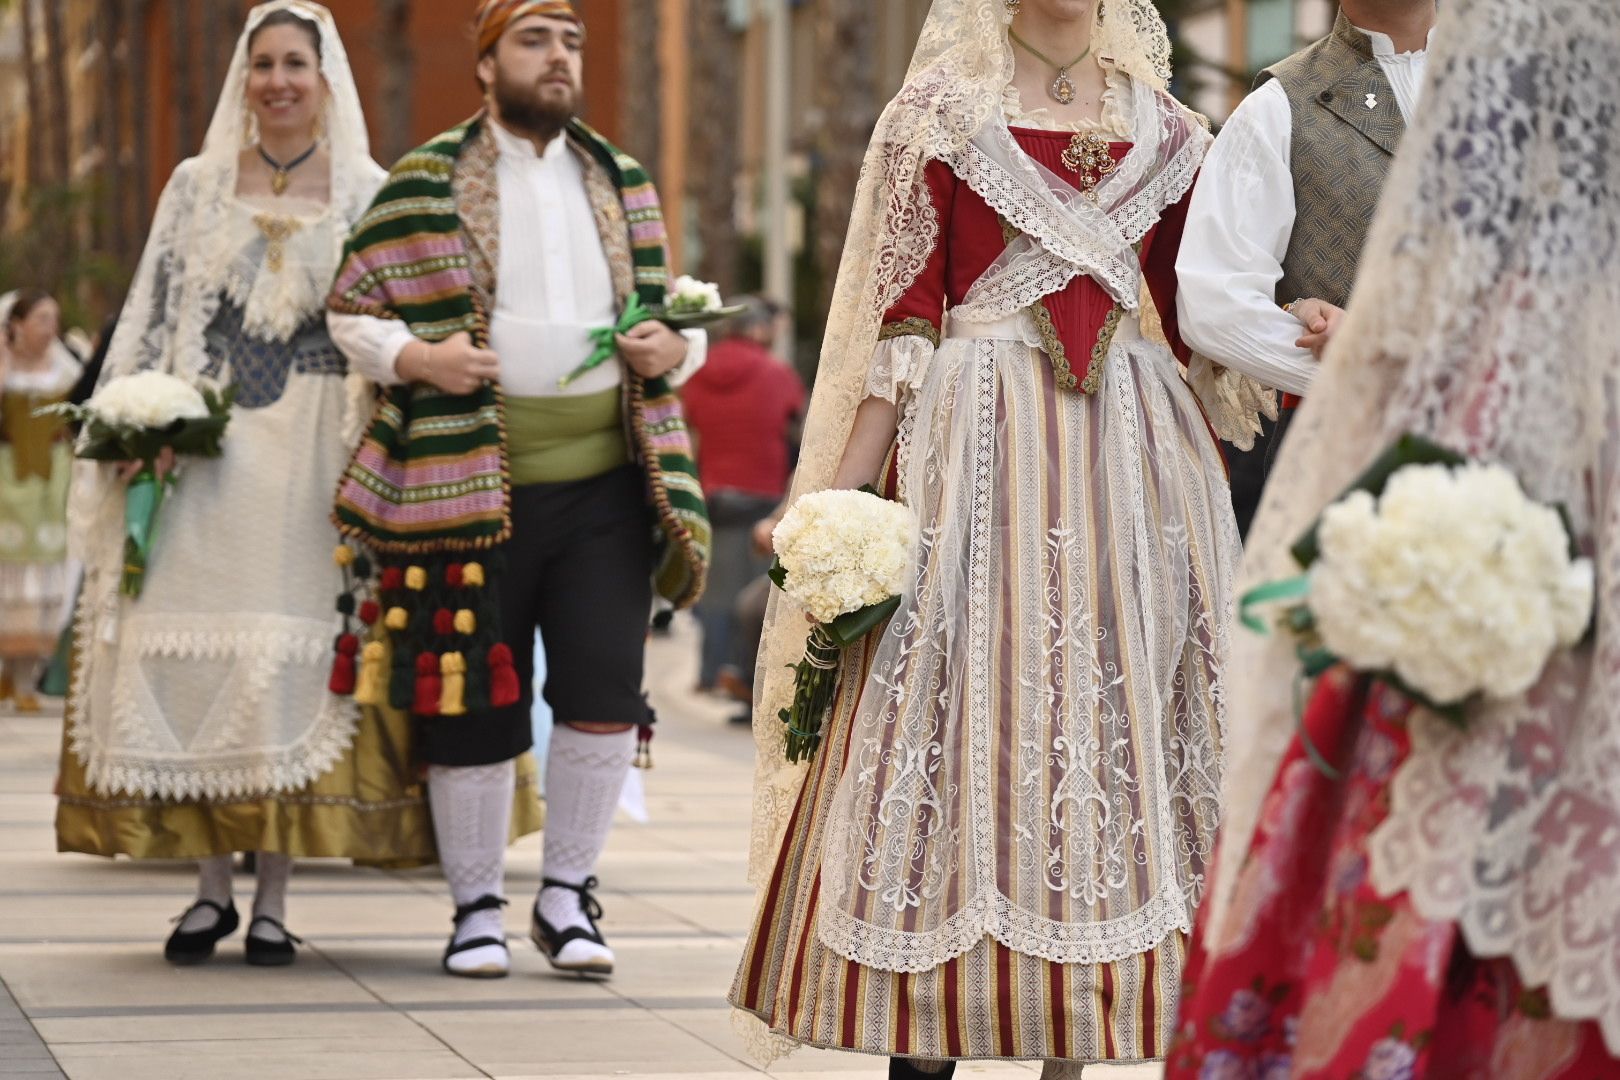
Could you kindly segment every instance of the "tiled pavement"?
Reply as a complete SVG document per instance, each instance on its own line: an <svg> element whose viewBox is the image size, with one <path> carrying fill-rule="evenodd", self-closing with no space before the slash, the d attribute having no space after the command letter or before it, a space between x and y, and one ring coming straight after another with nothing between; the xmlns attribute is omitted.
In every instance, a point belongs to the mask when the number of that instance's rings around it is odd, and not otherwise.
<svg viewBox="0 0 1620 1080"><path fill-rule="evenodd" d="M158 945L188 898L192 870L182 865L107 861L53 853L51 784L61 725L57 717L0 717L0 1079L65 1076L78 1080L449 1080L453 1078L585 1077L676 1078L760 1075L731 1028L724 998L750 917L751 893L744 880L751 745L744 731L725 725L729 708L685 694L695 675L690 627L678 622L675 637L654 642L650 666L662 724L648 786L649 825L621 822L599 872L620 974L607 984L554 977L526 942L515 940L513 977L489 982L452 980L437 971L450 907L444 884L431 870L395 873L356 870L339 863L301 863L293 879L289 922L310 942L292 969L250 969L240 963L239 936L205 967L178 971L162 962ZM806 1050L772 1065L767 1075L798 1078L884 1076L884 1062L852 1055ZM527 900L538 884L538 839L531 837L509 853L509 928L524 934ZM1039 1068L1008 1063L971 1063L958 1070L959 1077L1033 1080ZM1087 1069L1088 1080L1151 1080L1156 1068Z"/></svg>

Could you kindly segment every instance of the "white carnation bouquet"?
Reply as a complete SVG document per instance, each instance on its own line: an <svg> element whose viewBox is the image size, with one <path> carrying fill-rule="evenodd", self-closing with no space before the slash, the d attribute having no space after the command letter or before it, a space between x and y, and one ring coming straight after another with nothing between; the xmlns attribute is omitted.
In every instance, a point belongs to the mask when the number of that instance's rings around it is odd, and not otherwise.
<svg viewBox="0 0 1620 1080"><path fill-rule="evenodd" d="M178 482L172 471L159 479L155 463L165 450L202 457L218 457L229 416L232 392L198 387L175 375L150 370L112 378L82 405L55 405L46 409L83 424L76 452L80 458L117 463L140 462L142 467L129 482L126 493L124 566L121 587L125 596L140 596L147 562L155 537L158 512L169 490Z"/></svg>
<svg viewBox="0 0 1620 1080"><path fill-rule="evenodd" d="M898 610L901 594L915 566L919 526L913 510L867 489L829 490L804 496L795 503L772 533L777 558L770 575L777 586L803 606L813 622L803 659L796 665L794 704L778 714L788 728L787 757L792 763L813 755L821 740L821 723L832 704L843 651L869 634Z"/></svg>
<svg viewBox="0 0 1620 1080"><path fill-rule="evenodd" d="M1410 436L1396 445L1352 490L1325 511L1315 527L1293 550L1306 575L1258 589L1244 603L1290 598L1304 601L1289 609L1284 622L1297 636L1308 676L1340 663L1387 680L1428 708L1459 724L1474 701L1515 697L1531 689L1555 651L1577 646L1591 625L1595 588L1594 565L1576 552L1563 514L1529 499L1512 473L1500 466L1475 463Z"/></svg>

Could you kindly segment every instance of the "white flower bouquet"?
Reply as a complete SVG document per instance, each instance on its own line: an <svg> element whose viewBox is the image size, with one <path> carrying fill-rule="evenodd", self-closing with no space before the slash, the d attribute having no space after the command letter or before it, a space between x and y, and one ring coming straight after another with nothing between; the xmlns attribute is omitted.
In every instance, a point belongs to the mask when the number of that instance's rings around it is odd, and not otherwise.
<svg viewBox="0 0 1620 1080"><path fill-rule="evenodd" d="M1509 470L1472 462L1411 436L1396 445L1353 489L1325 511L1316 526L1292 551L1306 575L1259 589L1244 604L1279 599L1302 600L1285 614L1285 624L1296 634L1308 676L1339 662L1386 680L1428 708L1460 725L1473 701L1514 697L1531 688L1556 650L1577 646L1591 625L1596 575L1591 560L1579 557L1561 512L1530 500ZM1246 609L1245 622L1264 628Z"/></svg>
<svg viewBox="0 0 1620 1080"><path fill-rule="evenodd" d="M882 498L869 488L858 490L830 490L804 496L795 503L772 533L777 556L770 575L775 584L804 607L813 622L803 659L795 667L794 704L778 714L788 728L787 757L792 763L813 755L821 740L821 725L835 695L843 650L863 639L899 608L901 592L914 569L919 526L915 513L905 505Z"/></svg>
<svg viewBox="0 0 1620 1080"><path fill-rule="evenodd" d="M56 405L47 409L83 424L76 453L81 458L109 462L141 462L142 467L129 482L126 494L124 564L121 591L132 598L140 595L147 561L155 538L158 512L169 490L178 482L172 471L159 479L155 463L165 450L202 457L218 457L230 410L232 392L197 387L174 375L155 371L144 371L111 379L83 405Z"/></svg>

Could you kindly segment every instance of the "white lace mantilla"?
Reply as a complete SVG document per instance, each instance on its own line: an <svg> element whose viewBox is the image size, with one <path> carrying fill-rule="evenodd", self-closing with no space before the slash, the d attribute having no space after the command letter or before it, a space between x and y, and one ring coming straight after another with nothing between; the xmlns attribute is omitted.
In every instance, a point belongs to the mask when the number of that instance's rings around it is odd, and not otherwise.
<svg viewBox="0 0 1620 1080"><path fill-rule="evenodd" d="M1566 508L1576 535L1598 568L1597 618L1591 642L1555 660L1525 697L1472 711L1463 731L1421 713L1412 720L1413 753L1394 779L1391 814L1371 839L1372 881L1384 894L1407 893L1421 915L1457 922L1475 955L1512 958L1527 986L1547 986L1557 1016L1598 1021L1610 1051L1620 1056L1620 348L1611 323L1620 306L1620 143L1614 136L1613 108L1620 95L1620 10L1609 0L1460 0L1443 6L1420 113L1406 136L1372 232L1348 315L1288 436L1250 539L1247 586L1295 573L1287 549L1332 497L1398 436L1412 432L1513 471L1534 499ZM1207 924L1216 954L1242 939L1250 928L1232 893L1264 797L1295 728L1292 688L1298 662L1285 642L1243 636L1234 663L1228 817Z"/></svg>
<svg viewBox="0 0 1620 1080"><path fill-rule="evenodd" d="M328 517L364 389L336 375L302 371L286 356L286 387L270 405L234 408L221 458L183 461L178 488L165 502L141 597L120 596L124 491L111 466L78 462L70 505L71 541L86 573L77 621L77 658L67 719L70 745L97 791L173 799L223 800L298 790L328 771L351 744L359 716L352 700L333 697L326 689L334 638L341 626L333 604L343 582L331 558L338 536ZM201 382L215 362L208 334L226 301L243 308L243 334L272 355L321 312L346 233L374 196L385 174L371 161L355 84L332 16L324 7L301 0L271 0L254 8L236 48L201 154L177 167L160 200L148 242L109 350L102 380L153 368ZM329 91L325 115L331 198L328 209L238 198L238 160L252 141L243 104L248 74L247 39L263 17L287 9L314 23L320 34L321 71Z"/></svg>

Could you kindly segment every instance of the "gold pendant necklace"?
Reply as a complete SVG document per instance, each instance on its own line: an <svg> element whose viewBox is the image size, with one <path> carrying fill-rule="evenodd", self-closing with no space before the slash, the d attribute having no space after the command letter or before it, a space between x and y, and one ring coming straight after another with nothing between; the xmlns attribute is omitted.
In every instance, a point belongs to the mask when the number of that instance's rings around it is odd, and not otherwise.
<svg viewBox="0 0 1620 1080"><path fill-rule="evenodd" d="M1060 158L1067 169L1079 174L1079 188L1083 196L1095 203L1098 199L1097 188L1103 178L1115 171L1117 164L1112 155L1109 142L1096 132L1083 134L1076 133Z"/></svg>
<svg viewBox="0 0 1620 1080"><path fill-rule="evenodd" d="M290 183L290 172L309 159L315 152L319 145L318 141L307 150L288 163L284 164L278 161L265 151L262 145L257 146L258 155L272 171L270 183L272 194L278 197L284 194Z"/></svg>
<svg viewBox="0 0 1620 1080"><path fill-rule="evenodd" d="M1086 58L1091 52L1090 44L1078 57L1066 64L1059 64L1036 49L1009 28L1009 38L1039 60L1056 69L1056 77L1048 88L1048 94L1055 102L1066 106L1072 103L1077 95L1077 89L1069 74L1069 70Z"/></svg>

